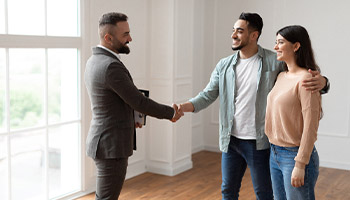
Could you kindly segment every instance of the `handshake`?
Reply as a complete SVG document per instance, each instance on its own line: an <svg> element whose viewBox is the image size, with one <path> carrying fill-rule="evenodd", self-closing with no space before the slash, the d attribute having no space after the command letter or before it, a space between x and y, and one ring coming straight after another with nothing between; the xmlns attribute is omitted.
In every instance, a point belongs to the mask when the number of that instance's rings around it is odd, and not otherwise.
<svg viewBox="0 0 350 200"><path fill-rule="evenodd" d="M194 111L194 107L192 103L191 102L187 102L178 105L176 104L172 104L173 110L174 108L175 113L172 119L170 119L171 122L175 122L181 118L183 115L184 117L184 112L192 112ZM143 125L141 123L137 122L135 122L135 127L138 128L142 128Z"/></svg>
<svg viewBox="0 0 350 200"><path fill-rule="evenodd" d="M194 111L194 107L192 103L190 102L185 102L187 103L178 104L180 105L174 104L172 106L174 109L175 113L173 117L170 121L175 122L181 118L183 115L184 117L184 112L192 112Z"/></svg>

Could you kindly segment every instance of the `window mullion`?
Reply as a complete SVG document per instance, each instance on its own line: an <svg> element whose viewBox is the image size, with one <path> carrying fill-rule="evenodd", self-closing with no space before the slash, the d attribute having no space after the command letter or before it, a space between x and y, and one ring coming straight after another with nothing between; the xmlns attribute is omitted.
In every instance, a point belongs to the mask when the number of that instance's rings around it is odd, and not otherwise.
<svg viewBox="0 0 350 200"><path fill-rule="evenodd" d="M45 15L44 13L45 17L44 19L45 27L45 36L47 36L47 31L48 33L47 28L48 27L47 24L48 26L47 20L48 22L47 17L48 17L47 12L48 7L47 6L47 0L44 1L45 6L44 4L45 12L44 10Z"/></svg>
<svg viewBox="0 0 350 200"><path fill-rule="evenodd" d="M66 86L69 90L62 92L59 84L66 83L70 83L76 79L69 76L65 77L64 75L73 71L65 70L62 77L55 77L55 72L59 72L60 62L66 63L70 66L74 67L74 57L71 49L82 49L81 20L78 16L77 28L79 32L76 34L72 31L61 31L53 26L52 28L50 22L57 22L56 12L51 13L51 9L55 12L55 6L59 5L48 0L44 0L37 3L40 8L37 12L45 19L39 19L40 29L40 33L31 35L32 32L20 31L12 30L17 26L12 26L17 18L15 5L12 4L12 0L4 0L5 35L0 33L0 44L5 50L5 97L4 102L5 106L4 113L6 117L4 133L0 133L6 138L7 164L7 168L8 200L17 198L17 194L22 193L27 195L27 191L22 191L18 192L20 188L17 183L34 180L33 184L36 188L38 194L32 194L28 193L28 195L45 199L56 198L81 189L82 183L82 173L79 177L74 174L74 182L80 178L80 182L76 184L70 184L69 180L76 167L82 169L82 158L77 157L77 146L73 146L73 142L69 144L69 149L60 143L61 136L57 135L62 132L66 133L70 130L81 139L81 87L80 85L81 55L77 53L77 70L79 71L77 79L78 94L77 98L78 102L77 105L79 109L77 116L74 112L68 112L67 109L71 107L67 98L69 94L70 88ZM37 91L31 95L44 102L40 104L32 104L41 109L40 114L34 114L40 118L40 123L36 123L19 128L14 125L17 119L16 114L12 108L17 103L12 99L19 99L14 94L18 88L22 89L19 79L28 74L23 81L27 81L27 77L35 77L35 81L31 81L32 79L28 78L29 85L37 85L44 84L44 86L40 86L40 97ZM40 162L40 166L35 166L37 173L40 177L26 177L22 181L17 170L23 160L18 158L16 152L27 152L27 149L21 149L17 138L23 138L28 137L32 141L29 137L38 132L39 141L27 146L37 148L40 144L40 156L35 154L35 159L46 159ZM15 67L24 65L16 65L16 57L12 49L26 49L27 47L29 51L40 51L31 63L38 64L32 71L19 70ZM77 0L78 6L71 3L66 4L73 7L77 6L77 14L81 17L80 8L80 4L84 1ZM81 162L74 164L72 170L67 164L73 158ZM58 159L59 163L58 168L52 165L56 163L49 159ZM73 22L67 28L67 30L75 29ZM51 151L58 152L60 157L56 158L56 154L52 154ZM70 186L60 184L62 180L63 180ZM70 12L70 16L75 19L74 12ZM74 156L69 155L70 149L73 150ZM59 56L68 54L68 58ZM32 57L24 56L28 61ZM62 112L67 113L64 118ZM56 175L57 171L62 174ZM26 51L20 53L25 55ZM64 135L63 140L68 136ZM36 63L36 59L41 62ZM17 71L21 71L18 76ZM70 90L75 91L75 87ZM78 129L75 127L79 124ZM64 52L60 52L62 48ZM32 189L35 187L27 187ZM45 52L43 56L43 49ZM39 76L41 80L37 79Z"/></svg>
<svg viewBox="0 0 350 200"><path fill-rule="evenodd" d="M44 174L45 182L45 193L46 199L49 199L49 175L48 177L49 171L49 137L48 132L49 134L48 125L48 81L48 50L46 47L45 52L45 67L44 71L45 91L44 98L45 98L44 102L45 122L45 166Z"/></svg>
<svg viewBox="0 0 350 200"><path fill-rule="evenodd" d="M2 47L9 48L80 48L82 44L82 39L78 37L68 37L46 36L36 36L14 35L1 35L0 33L0 43Z"/></svg>
<svg viewBox="0 0 350 200"><path fill-rule="evenodd" d="M5 50L6 62L5 66L6 76L5 80L6 80L5 98L6 97L5 103L6 115L6 120L7 126L6 124L7 140L7 144L8 170L7 169L8 175L8 197L10 200L12 199L11 188L11 147L10 128L10 87L9 60L9 50L7 47Z"/></svg>
<svg viewBox="0 0 350 200"><path fill-rule="evenodd" d="M4 0L4 10L5 14L4 12L5 16L4 15L5 18L5 34L8 34L8 0Z"/></svg>

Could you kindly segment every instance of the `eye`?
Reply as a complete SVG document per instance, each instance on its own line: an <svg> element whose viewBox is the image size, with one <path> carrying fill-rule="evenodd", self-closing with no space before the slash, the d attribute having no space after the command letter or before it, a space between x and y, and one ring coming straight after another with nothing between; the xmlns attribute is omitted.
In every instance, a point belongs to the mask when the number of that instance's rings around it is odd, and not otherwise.
<svg viewBox="0 0 350 200"><path fill-rule="evenodd" d="M233 29L233 33L237 32L238 33L242 34L244 30L240 28L236 28L238 29Z"/></svg>

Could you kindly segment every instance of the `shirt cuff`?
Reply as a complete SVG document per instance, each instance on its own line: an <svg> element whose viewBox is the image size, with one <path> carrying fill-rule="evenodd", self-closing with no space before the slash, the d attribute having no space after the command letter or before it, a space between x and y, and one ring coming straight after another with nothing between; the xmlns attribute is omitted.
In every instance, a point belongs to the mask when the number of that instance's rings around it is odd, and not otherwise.
<svg viewBox="0 0 350 200"><path fill-rule="evenodd" d="M330 88L330 83L327 77L323 76L326 80L326 84L324 88L322 88L322 91L321 89L320 94L324 94L328 93L328 92Z"/></svg>

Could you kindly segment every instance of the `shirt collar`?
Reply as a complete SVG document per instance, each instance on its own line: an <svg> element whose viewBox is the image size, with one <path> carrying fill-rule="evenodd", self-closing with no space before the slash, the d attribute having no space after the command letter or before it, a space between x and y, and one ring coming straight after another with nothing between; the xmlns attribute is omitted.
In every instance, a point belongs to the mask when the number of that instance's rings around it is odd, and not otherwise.
<svg viewBox="0 0 350 200"><path fill-rule="evenodd" d="M98 45L96 46L106 50L114 55L120 60L121 58L122 57L118 54L112 51L104 46L100 45Z"/></svg>
<svg viewBox="0 0 350 200"><path fill-rule="evenodd" d="M260 58L264 57L264 53L263 49L259 44L258 46L258 51L257 53ZM237 62L239 58L239 51L236 51L233 58L233 64L234 66Z"/></svg>

